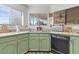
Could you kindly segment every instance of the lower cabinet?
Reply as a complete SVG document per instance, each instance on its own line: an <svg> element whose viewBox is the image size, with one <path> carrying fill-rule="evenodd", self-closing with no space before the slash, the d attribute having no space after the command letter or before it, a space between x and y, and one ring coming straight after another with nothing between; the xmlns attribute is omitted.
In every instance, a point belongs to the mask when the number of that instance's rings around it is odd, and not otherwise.
<svg viewBox="0 0 79 59"><path fill-rule="evenodd" d="M3 41L3 43L0 43L0 54L17 54L17 46L16 41L13 37L14 40L7 41ZM9 37L8 37L7 40L11 38ZM0 38L3 39L7 39L5 38Z"/></svg>
<svg viewBox="0 0 79 59"><path fill-rule="evenodd" d="M50 51L50 41L49 37L40 37L40 51Z"/></svg>
<svg viewBox="0 0 79 59"><path fill-rule="evenodd" d="M4 37L0 37L0 54L23 54L29 51L50 51L50 47L51 49L50 45L51 43L50 44L50 39L48 35L43 34L39 35L40 34L33 34L35 35L31 34L31 36L28 36L28 34L19 34L21 35L18 34L16 35L8 36Z"/></svg>
<svg viewBox="0 0 79 59"><path fill-rule="evenodd" d="M34 35L32 34L33 35L29 34L32 36L29 36L29 51L50 51L51 46L50 48L51 44L50 41L51 43L50 38L50 37L46 35L45 37L45 34L39 35L37 33L36 37L34 33ZM38 35L38 36L37 37L37 35Z"/></svg>
<svg viewBox="0 0 79 59"><path fill-rule="evenodd" d="M28 34L21 34L16 36L17 40L17 49L18 51L17 50L18 54L23 54L27 52L28 52Z"/></svg>
<svg viewBox="0 0 79 59"><path fill-rule="evenodd" d="M39 37L30 37L29 42L29 51L39 51Z"/></svg>
<svg viewBox="0 0 79 59"><path fill-rule="evenodd" d="M27 52L28 50L28 34L20 34L22 35L9 36L4 37L0 37L0 54L23 54Z"/></svg>
<svg viewBox="0 0 79 59"><path fill-rule="evenodd" d="M21 38L23 39L19 39L18 42L18 54L22 54L27 52L28 50L28 38Z"/></svg>
<svg viewBox="0 0 79 59"><path fill-rule="evenodd" d="M73 54L79 54L79 37L77 36L72 36L70 39L70 53Z"/></svg>

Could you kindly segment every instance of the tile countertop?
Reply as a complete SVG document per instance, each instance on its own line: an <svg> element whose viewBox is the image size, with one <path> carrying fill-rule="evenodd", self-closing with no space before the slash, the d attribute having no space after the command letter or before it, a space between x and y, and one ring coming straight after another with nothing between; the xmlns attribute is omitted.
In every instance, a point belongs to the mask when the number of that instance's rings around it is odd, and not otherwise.
<svg viewBox="0 0 79 59"><path fill-rule="evenodd" d="M1 37L13 35L26 33L43 33L46 34L44 33L55 34L64 35L75 36L79 36L79 33L73 33L61 32L31 32L27 31L23 31L21 32L17 32L5 33L1 33L0 36Z"/></svg>
<svg viewBox="0 0 79 59"><path fill-rule="evenodd" d="M23 31L21 32L16 32L4 33L0 33L0 37L8 36L12 35L21 34L25 33L29 33L29 31Z"/></svg>
<svg viewBox="0 0 79 59"><path fill-rule="evenodd" d="M46 34L44 33L55 34L63 35L74 36L79 36L79 33L74 33L62 32L55 32L51 31L53 32L28 32L31 33L42 33Z"/></svg>
<svg viewBox="0 0 79 59"><path fill-rule="evenodd" d="M31 33L44 33L55 34L66 35L75 36L79 36L79 33L74 33L62 32L56 32L50 31L52 32L28 32Z"/></svg>
<svg viewBox="0 0 79 59"><path fill-rule="evenodd" d="M79 33L74 33L62 32L51 32L51 34L57 34L64 35L75 36L79 36Z"/></svg>

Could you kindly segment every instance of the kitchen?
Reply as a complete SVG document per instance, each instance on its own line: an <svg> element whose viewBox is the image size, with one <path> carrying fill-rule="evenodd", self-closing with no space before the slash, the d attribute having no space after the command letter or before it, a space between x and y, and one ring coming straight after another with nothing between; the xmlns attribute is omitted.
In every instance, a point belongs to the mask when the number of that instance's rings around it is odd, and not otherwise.
<svg viewBox="0 0 79 59"><path fill-rule="evenodd" d="M2 4L4 5L0 5L0 34L1 32L0 39L0 54L79 54L79 48L78 46L79 42L78 38L79 40L79 27L78 29L79 25L79 5L77 4L33 4L35 5L31 4Z"/></svg>

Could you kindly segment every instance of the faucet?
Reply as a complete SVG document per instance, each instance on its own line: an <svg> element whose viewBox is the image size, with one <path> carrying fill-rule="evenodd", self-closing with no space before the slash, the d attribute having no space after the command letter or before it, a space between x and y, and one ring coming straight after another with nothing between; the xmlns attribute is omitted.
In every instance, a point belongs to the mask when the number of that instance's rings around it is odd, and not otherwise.
<svg viewBox="0 0 79 59"><path fill-rule="evenodd" d="M17 24L16 26L16 32L19 32L20 30L19 26Z"/></svg>

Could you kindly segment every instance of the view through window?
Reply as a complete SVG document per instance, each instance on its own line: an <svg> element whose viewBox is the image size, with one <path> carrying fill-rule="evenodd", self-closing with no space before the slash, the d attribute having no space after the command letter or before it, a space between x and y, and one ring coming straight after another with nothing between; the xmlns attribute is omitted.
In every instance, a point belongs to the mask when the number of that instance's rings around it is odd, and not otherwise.
<svg viewBox="0 0 79 59"><path fill-rule="evenodd" d="M21 23L22 21L22 13L19 11L9 7L4 5L0 5L0 24L21 24L19 23L23 24ZM19 21L19 22L18 23L18 21Z"/></svg>
<svg viewBox="0 0 79 59"><path fill-rule="evenodd" d="M45 16L43 17L39 16L41 17L38 16L30 15L30 25L47 25L47 17Z"/></svg>

